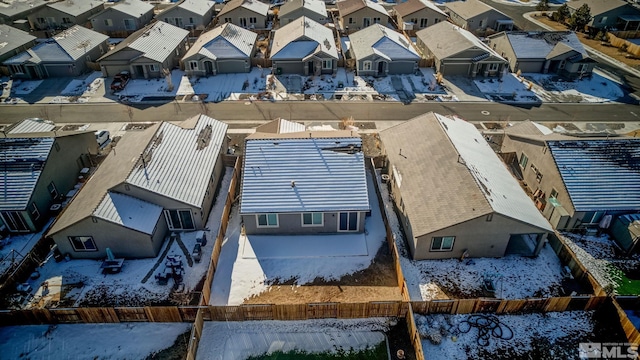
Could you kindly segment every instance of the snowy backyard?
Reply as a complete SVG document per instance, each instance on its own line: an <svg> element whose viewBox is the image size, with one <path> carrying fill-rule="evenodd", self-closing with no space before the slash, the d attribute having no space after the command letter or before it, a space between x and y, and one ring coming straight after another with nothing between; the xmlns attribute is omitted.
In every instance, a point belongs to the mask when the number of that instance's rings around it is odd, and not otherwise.
<svg viewBox="0 0 640 360"><path fill-rule="evenodd" d="M191 324L187 323L121 323L119 324L71 324L16 326L0 327L0 351L3 359L60 360L76 359L131 360L154 358L163 350L171 348L174 358L181 358L186 352Z"/></svg>
<svg viewBox="0 0 640 360"><path fill-rule="evenodd" d="M196 288L206 274L225 202L225 198L232 176L232 169L228 167L221 182L219 194L208 218L206 234L209 241L202 248L202 258L200 262L192 261L191 252L196 243L196 232L181 233L175 241L165 241L157 257L147 259L125 260L121 272L114 274L103 274L101 268L102 260L74 259L67 261L55 262L51 256L36 270L39 275L38 279L31 279L27 282L31 289L28 294L16 295L13 300L14 307L53 307L70 306L74 307L85 306L136 306L171 303L184 304L194 300L190 298L190 292ZM172 278L164 286L156 281L156 275L164 272L168 257L178 259L184 269L182 284L178 286Z"/></svg>

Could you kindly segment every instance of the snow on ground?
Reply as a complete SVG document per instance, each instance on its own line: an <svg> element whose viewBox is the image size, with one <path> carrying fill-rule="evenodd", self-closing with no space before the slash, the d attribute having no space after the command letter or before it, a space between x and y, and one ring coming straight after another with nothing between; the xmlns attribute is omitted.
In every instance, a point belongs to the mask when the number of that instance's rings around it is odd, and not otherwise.
<svg viewBox="0 0 640 360"><path fill-rule="evenodd" d="M12 95L25 95L29 94L39 86L44 80L30 80L28 81L14 80L12 86Z"/></svg>
<svg viewBox="0 0 640 360"><path fill-rule="evenodd" d="M241 219L236 206L232 211L211 290L211 305L241 305L244 300L268 290L272 283L295 279L296 286L304 285L318 278L326 280L336 280L346 275L368 268L375 257L378 250L385 242L385 232L371 176L367 173L371 214L365 221L365 234L346 234L303 236L284 236L267 251L263 250L264 241L274 237L257 235L241 236ZM338 242L342 241L356 242L353 247L346 247L338 252L326 245L327 242ZM367 251L363 255L363 246ZM255 240L255 247L251 242Z"/></svg>
<svg viewBox="0 0 640 360"><path fill-rule="evenodd" d="M527 86L520 81L515 74L510 73L506 73L500 78L485 78L474 81L479 90L484 93L487 99L499 102L505 101L512 102L540 102L540 101L534 92L528 89Z"/></svg>
<svg viewBox="0 0 640 360"><path fill-rule="evenodd" d="M58 360L77 359L119 359L143 359L169 347L177 341L180 334L188 332L192 324L184 323L122 323L118 324L69 324L20 326L0 327L0 352L4 359ZM182 341L188 342L188 333Z"/></svg>
<svg viewBox="0 0 640 360"><path fill-rule="evenodd" d="M457 259L411 261L409 250L406 245L386 185L380 184L379 174L378 178L389 222L396 237L396 245L399 251L402 270L412 301L430 300L436 298L442 291L455 293L456 296L477 297L481 294L481 288L483 276L491 276L497 288L496 297L511 299L519 299L533 297L559 296L563 277L561 263L550 246L545 246L536 259L512 255L501 258L474 258L461 262Z"/></svg>
<svg viewBox="0 0 640 360"><path fill-rule="evenodd" d="M177 94L182 95L197 94L200 100L207 101L220 101L228 99L235 93L257 93L265 90L266 80L266 75L270 73L268 69L252 68L250 73L219 74L214 76L204 77L194 77L190 78L185 75L181 77L180 85ZM202 95L206 95L203 99Z"/></svg>
<svg viewBox="0 0 640 360"><path fill-rule="evenodd" d="M556 75L548 74L527 73L522 75L527 79L534 82L533 90L537 95L545 101L552 102L575 102L598 103L614 101L625 96L625 94L620 84L609 78L597 70L594 70L593 75L582 79L570 81L561 78Z"/></svg>
<svg viewBox="0 0 640 360"><path fill-rule="evenodd" d="M123 90L115 93L117 95L130 102L138 102L142 100L153 100L154 97L159 98L172 98L177 95L177 91L180 87L180 83L182 79L184 72L179 70L175 70L171 72L171 84L168 84L165 77L148 79L134 79L130 80Z"/></svg>
<svg viewBox="0 0 640 360"><path fill-rule="evenodd" d="M170 242L166 240L156 258L125 260L121 273L103 275L100 267L103 260L74 259L57 263L50 256L38 270L40 278L27 281L33 289L25 307L55 306L58 301L63 305L82 306L95 305L137 306L167 300L174 284L171 279L167 285L160 285L156 283L154 275L163 271L165 251ZM178 242L172 243L166 255L182 255L185 272L183 279L185 294L194 289L207 272L215 237L218 231L228 189L233 172L231 168L227 168L221 183L221 189L209 216L207 224L207 244L202 249L202 260L189 267L184 253ZM196 244L196 231L180 233L180 240L190 253ZM47 286L42 285L47 281ZM156 264L161 264L155 268Z"/></svg>
<svg viewBox="0 0 640 360"><path fill-rule="evenodd" d="M479 339L479 331L477 327L469 327L468 321L474 323L478 315L471 314L455 315L415 315L416 324L421 335L423 351L428 360L473 359L497 359L522 358L533 350L538 350L532 358L538 358L541 354L546 345L550 345L553 358L578 358L579 342L588 342L594 329L593 320L594 312L576 311L568 312L554 312L542 314L506 315L489 315L489 319L497 319L495 335L502 331L502 337L491 336L487 339L488 344ZM431 339L437 343L438 338L442 338L440 344L434 344ZM514 336L507 341L511 332Z"/></svg>
<svg viewBox="0 0 640 360"><path fill-rule="evenodd" d="M243 360L251 356L256 356L277 351L287 352L292 350L305 351L311 353L347 351L358 351L373 347L385 341L384 331L388 330L389 320L385 318L368 318L366 319L330 319L295 321L262 321L240 322L205 322L197 353L197 359L224 360Z"/></svg>
<svg viewBox="0 0 640 360"><path fill-rule="evenodd" d="M53 220L52 218L39 232L26 234L11 234L4 238L0 239L0 274L7 270L13 263L18 264L32 249L42 236L45 230Z"/></svg>
<svg viewBox="0 0 640 360"><path fill-rule="evenodd" d="M86 93L95 93L96 91L105 80L101 77L102 73L98 71L95 71L82 78L72 80L61 92L61 95L66 96L81 96Z"/></svg>

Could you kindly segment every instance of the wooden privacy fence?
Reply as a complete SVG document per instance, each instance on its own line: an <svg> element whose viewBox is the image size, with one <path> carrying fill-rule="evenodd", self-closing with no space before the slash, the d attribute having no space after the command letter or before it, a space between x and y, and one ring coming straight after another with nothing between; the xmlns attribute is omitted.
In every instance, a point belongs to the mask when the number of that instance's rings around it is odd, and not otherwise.
<svg viewBox="0 0 640 360"><path fill-rule="evenodd" d="M218 233L215 239L213 250L211 255L210 262L203 286L200 304L204 305L209 303L211 292L211 286L219 260L222 244L227 228L231 210L236 194L241 169L242 157L238 157L236 160L230 185L227 193L225 206L223 210Z"/></svg>
<svg viewBox="0 0 640 360"><path fill-rule="evenodd" d="M626 52L633 55L633 56L640 57L640 46L610 33L608 33L607 36L611 45L619 49L626 46Z"/></svg>
<svg viewBox="0 0 640 360"><path fill-rule="evenodd" d="M435 314L458 314L481 313L508 314L558 312L577 310L597 310L606 302L607 296L573 296L571 297L537 298L525 299L492 299L488 298L470 299L458 299L436 300L411 302L411 307L414 312L422 315Z"/></svg>
<svg viewBox="0 0 640 360"><path fill-rule="evenodd" d="M600 285L586 268L580 261L575 253L574 253L557 233L550 233L548 237L549 243L552 247L560 260L562 264L566 264L574 277L583 287L590 290L595 296L603 296L607 294Z"/></svg>
<svg viewBox="0 0 640 360"><path fill-rule="evenodd" d="M629 343L640 344L640 333L636 327L629 319L626 313L623 309L623 307L628 308L639 309L640 302L640 298L636 296L630 297L624 296L626 297L619 297L613 298L612 304L617 312L621 325Z"/></svg>
<svg viewBox="0 0 640 360"><path fill-rule="evenodd" d="M28 254L21 254L25 256L15 265L9 268L4 273L0 274L0 290L5 291L13 291L17 282L26 280L30 275L41 263L46 257L53 245L53 241L42 236L35 245L31 249Z"/></svg>
<svg viewBox="0 0 640 360"><path fill-rule="evenodd" d="M407 325L407 329L409 334L410 340L414 349L417 360L425 360L425 358L422 346L421 338L416 325L415 319L411 305L405 318Z"/></svg>
<svg viewBox="0 0 640 360"><path fill-rule="evenodd" d="M202 312L201 308L197 313L191 332L191 335L187 350L186 360L196 360L197 351L202 334L204 323Z"/></svg>

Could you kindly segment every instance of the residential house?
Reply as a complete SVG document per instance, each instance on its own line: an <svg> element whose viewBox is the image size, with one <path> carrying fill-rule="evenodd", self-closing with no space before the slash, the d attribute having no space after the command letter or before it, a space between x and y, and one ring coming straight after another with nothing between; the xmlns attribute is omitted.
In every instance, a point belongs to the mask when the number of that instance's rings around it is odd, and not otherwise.
<svg viewBox="0 0 640 360"><path fill-rule="evenodd" d="M430 0L408 0L395 6L394 11L397 17L397 21L402 30L413 32L423 29L431 25L447 20L448 16L445 12L440 9Z"/></svg>
<svg viewBox="0 0 640 360"><path fill-rule="evenodd" d="M36 37L26 32L10 26L8 25L0 24L0 44L4 45L0 47L0 75L10 75L8 68L4 63L8 59L33 47L36 43L35 41Z"/></svg>
<svg viewBox="0 0 640 360"><path fill-rule="evenodd" d="M329 19L326 8L325 2L322 0L291 0L284 3L280 8L278 14L279 21L281 26L285 25L303 16L322 24L328 23Z"/></svg>
<svg viewBox="0 0 640 360"><path fill-rule="evenodd" d="M185 53L188 31L166 23L159 21L142 28L117 45L110 51L98 59L102 72L105 77L113 76L122 71L129 71L133 78L147 78L162 77L165 70L170 70L178 66L180 60Z"/></svg>
<svg viewBox="0 0 640 360"><path fill-rule="evenodd" d="M285 119L279 118L259 126L255 130L255 132L260 133L266 133L281 134L295 132L302 132L306 130L305 125L300 123L287 120Z"/></svg>
<svg viewBox="0 0 640 360"><path fill-rule="evenodd" d="M332 30L306 17L302 17L274 31L271 47L270 58L272 62L272 66L276 74L289 73L308 75L333 74L337 68L338 53Z"/></svg>
<svg viewBox="0 0 640 360"><path fill-rule="evenodd" d="M33 30L51 30L66 29L75 25L90 26L89 18L94 15L100 12L104 9L104 2L100 1L90 1L62 0L64 1L51 2L37 11L28 15L29 22Z"/></svg>
<svg viewBox="0 0 640 360"><path fill-rule="evenodd" d="M76 25L57 34L53 37L3 62L12 77L24 79L39 79L51 77L68 77L77 76L90 70L85 63L95 61L109 49L108 36L78 25Z"/></svg>
<svg viewBox="0 0 640 360"><path fill-rule="evenodd" d="M637 214L626 214L618 216L611 224L611 228L610 230L613 238L625 254L629 255L638 250L637 246L640 242L640 214L636 213Z"/></svg>
<svg viewBox="0 0 640 360"><path fill-rule="evenodd" d="M94 30L108 35L114 37L126 37L136 31L144 27L153 19L154 13L154 6L149 3L138 0L128 0L119 2L115 5L107 8L89 19Z"/></svg>
<svg viewBox="0 0 640 360"><path fill-rule="evenodd" d="M538 254L552 228L491 148L474 125L459 118L427 113L406 122L381 131L380 136L388 162L387 166L391 193L414 260L429 259L479 257L499 257L510 254L533 256Z"/></svg>
<svg viewBox="0 0 640 360"><path fill-rule="evenodd" d="M187 30L198 30L198 34L206 28L213 19L215 10L214 8L215 2L213 1L199 0L183 0L157 14L156 19L161 20L165 22Z"/></svg>
<svg viewBox="0 0 640 360"><path fill-rule="evenodd" d="M229 23L225 23L209 31L202 34L189 49L182 60L185 70L186 75L191 76L204 76L215 75L221 73L236 73L249 72L251 68L251 58L254 54L257 34L253 32Z"/></svg>
<svg viewBox="0 0 640 360"><path fill-rule="evenodd" d="M103 162L53 224L47 234L57 244L60 251L74 258L105 258L107 247L119 257L132 258L156 256L169 232L200 230L204 228L214 200L217 187L224 172L221 156L227 148L226 131L228 125L204 115L198 115L179 124L165 122L156 124L145 130L127 132L118 143L116 148L107 155Z"/></svg>
<svg viewBox="0 0 640 360"><path fill-rule="evenodd" d="M218 23L230 23L245 28L252 29L267 29L272 27L268 21L269 5L266 4L257 0L232 0L227 3L217 15Z"/></svg>
<svg viewBox="0 0 640 360"><path fill-rule="evenodd" d="M426 29L421 30L416 33L417 38L416 44L426 58L433 60L436 71L445 76L459 75L473 78L477 76L500 76L508 65L506 60L468 31L448 22L441 22Z"/></svg>
<svg viewBox="0 0 640 360"><path fill-rule="evenodd" d="M466 30L475 34L477 33L496 32L512 30L514 25L513 20L507 15L484 3L479 0L466 0L464 1L455 1L446 3L446 10L452 22Z"/></svg>
<svg viewBox="0 0 640 360"><path fill-rule="evenodd" d="M591 75L596 62L589 57L584 47L574 32L566 31L556 31L524 32L514 31L512 32L502 32L488 37L488 45L508 61L512 72L520 71L524 73L554 73L570 79L578 78Z"/></svg>
<svg viewBox="0 0 640 360"><path fill-rule="evenodd" d="M48 4L48 0L32 0L28 1L14 0L5 0L0 2L0 24L9 25L24 31L28 31L32 29L28 19L29 15L38 11Z"/></svg>
<svg viewBox="0 0 640 360"><path fill-rule="evenodd" d="M389 16L385 8L379 3L368 0L341 0L336 3L339 14L339 25L341 30L350 33L363 29L373 24L379 24L386 26L389 21Z"/></svg>
<svg viewBox="0 0 640 360"><path fill-rule="evenodd" d="M544 215L556 229L572 229L580 227L596 226L605 215L615 215L639 212L640 206L640 138L615 137L610 134L603 134L599 137L592 133L571 133L557 134L540 125L528 121L513 126L506 129L501 151L517 177L521 179L532 193L538 207L542 210Z"/></svg>
<svg viewBox="0 0 640 360"><path fill-rule="evenodd" d="M25 134L46 133L53 132L56 128L55 124L51 121L38 118L28 118L5 127L2 134L16 136L22 136L19 134Z"/></svg>
<svg viewBox="0 0 640 360"><path fill-rule="evenodd" d="M317 132L264 133L255 133L246 138L241 188L240 213L246 234L308 234L350 232L363 232L365 218L370 209L367 187L366 173L361 138L349 131Z"/></svg>
<svg viewBox="0 0 640 360"><path fill-rule="evenodd" d="M616 28L619 30L636 30L640 29L640 11L629 3L622 0L573 0L567 2L571 15L586 3L590 10L591 20L587 25L594 28Z"/></svg>
<svg viewBox="0 0 640 360"><path fill-rule="evenodd" d="M418 70L418 63L421 57L414 48L410 40L403 35L393 30L379 24L375 24L349 35L350 47L350 56L356 60L356 64L357 74L361 76L385 76L388 74L412 74Z"/></svg>
<svg viewBox="0 0 640 360"><path fill-rule="evenodd" d="M82 168L90 166L89 153L97 154L97 145L93 131L56 136L53 132L40 132L26 131L10 134L6 133L4 138L0 138L0 164L2 164L3 174L0 179L0 222L11 232L18 233L39 231L48 221L53 212L51 209L52 205L61 203L67 193L74 188Z"/></svg>

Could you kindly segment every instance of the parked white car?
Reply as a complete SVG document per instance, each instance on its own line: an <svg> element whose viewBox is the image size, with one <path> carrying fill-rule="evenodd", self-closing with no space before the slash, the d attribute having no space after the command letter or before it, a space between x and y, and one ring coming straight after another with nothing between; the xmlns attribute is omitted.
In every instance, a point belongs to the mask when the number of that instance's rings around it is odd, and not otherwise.
<svg viewBox="0 0 640 360"><path fill-rule="evenodd" d="M99 130L95 132L96 140L99 146L102 147L110 140L110 132L107 130Z"/></svg>

